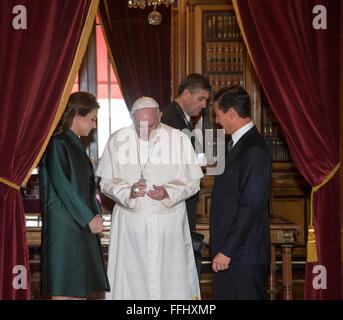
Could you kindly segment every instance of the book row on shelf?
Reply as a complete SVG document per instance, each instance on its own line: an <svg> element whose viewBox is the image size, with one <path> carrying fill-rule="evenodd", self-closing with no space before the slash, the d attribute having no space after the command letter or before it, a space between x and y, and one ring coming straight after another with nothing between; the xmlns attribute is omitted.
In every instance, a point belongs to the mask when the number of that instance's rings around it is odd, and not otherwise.
<svg viewBox="0 0 343 320"><path fill-rule="evenodd" d="M282 140L276 139L269 139L265 137L268 148L273 161L291 161L291 157L290 156L289 151L286 145Z"/></svg>
<svg viewBox="0 0 343 320"><path fill-rule="evenodd" d="M237 21L236 17L233 15L223 14L219 14L221 15L215 14L217 15L207 15L206 20L207 21L206 26L206 40L216 40L221 39L228 40L232 40L241 38L241 33Z"/></svg>
<svg viewBox="0 0 343 320"><path fill-rule="evenodd" d="M269 137L278 137L282 135L282 132L280 127L277 123L269 122L265 122L263 128L263 135Z"/></svg>
<svg viewBox="0 0 343 320"><path fill-rule="evenodd" d="M222 75L208 75L207 77L211 85L214 92L218 91L221 88L225 86L239 85L243 86L244 85L243 76L241 75L227 75L220 74Z"/></svg>
<svg viewBox="0 0 343 320"><path fill-rule="evenodd" d="M244 68L244 60L245 56L244 45L242 42L206 42L206 51L205 55L206 65L206 70L209 72L243 72Z"/></svg>

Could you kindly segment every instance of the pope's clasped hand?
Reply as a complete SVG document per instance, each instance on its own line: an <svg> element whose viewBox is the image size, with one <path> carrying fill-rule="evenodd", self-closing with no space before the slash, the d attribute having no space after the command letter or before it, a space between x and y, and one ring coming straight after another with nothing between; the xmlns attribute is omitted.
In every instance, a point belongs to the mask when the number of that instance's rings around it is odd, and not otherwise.
<svg viewBox="0 0 343 320"><path fill-rule="evenodd" d="M147 184L143 181L138 181L132 185L130 193L130 197L131 199L135 199L140 197L144 197L146 193Z"/></svg>

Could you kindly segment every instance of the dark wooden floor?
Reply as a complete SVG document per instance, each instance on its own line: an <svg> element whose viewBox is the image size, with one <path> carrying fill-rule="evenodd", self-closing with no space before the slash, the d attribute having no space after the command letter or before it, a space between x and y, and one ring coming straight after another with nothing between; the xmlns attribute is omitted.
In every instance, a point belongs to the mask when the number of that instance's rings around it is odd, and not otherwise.
<svg viewBox="0 0 343 320"><path fill-rule="evenodd" d="M40 248L30 248L30 265L31 283L32 299L46 299L47 297L42 296L40 290L41 277L40 266ZM211 265L208 259L207 261L203 261L201 279L200 278L201 296L202 300L212 300L213 298ZM304 295L304 286L305 268L305 264L294 263L292 267L293 269L293 299L302 300ZM276 273L277 281L277 286L278 292L276 298L282 300L282 285L281 281L282 277L281 270L281 264L277 264L277 269ZM104 294L96 294L89 298L93 299L102 299Z"/></svg>
<svg viewBox="0 0 343 320"><path fill-rule="evenodd" d="M294 263L292 267L293 271L293 300L304 300L304 290L305 268L305 263ZM202 273L200 282L201 292L201 296L202 300L213 300L212 277L212 273L210 269L211 264L207 263L202 265ZM282 281L281 264L277 264L276 276L277 280L277 291L276 300L283 300L282 291Z"/></svg>

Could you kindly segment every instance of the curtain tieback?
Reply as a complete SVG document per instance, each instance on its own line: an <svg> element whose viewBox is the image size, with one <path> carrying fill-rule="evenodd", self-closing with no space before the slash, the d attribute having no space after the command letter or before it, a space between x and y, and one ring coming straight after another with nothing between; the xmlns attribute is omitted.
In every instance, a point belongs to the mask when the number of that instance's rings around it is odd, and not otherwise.
<svg viewBox="0 0 343 320"><path fill-rule="evenodd" d="M314 192L318 191L320 188L330 181L332 177L336 174L340 167L340 163L338 163L333 169L330 173L319 185L312 187L310 205L310 223L308 229L307 255L307 262L316 262L318 261L318 257L316 243L315 234L313 210L313 204Z"/></svg>
<svg viewBox="0 0 343 320"><path fill-rule="evenodd" d="M4 178L0 177L0 182L19 191L20 191L20 186Z"/></svg>

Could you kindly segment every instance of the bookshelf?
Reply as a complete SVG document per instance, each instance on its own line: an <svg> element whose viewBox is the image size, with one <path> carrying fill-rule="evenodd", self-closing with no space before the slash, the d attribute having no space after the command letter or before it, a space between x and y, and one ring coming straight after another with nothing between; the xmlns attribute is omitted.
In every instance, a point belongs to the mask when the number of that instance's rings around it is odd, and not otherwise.
<svg viewBox="0 0 343 320"><path fill-rule="evenodd" d="M229 1L213 2L212 1L195 1L187 2L186 11L186 30L188 31L186 42L186 68L187 73L196 72L202 74L208 78L214 92L225 86L238 85L247 86L246 75L251 73L247 65L251 61L247 61L247 52L233 7ZM209 102L209 107L202 111L202 116L199 120L199 127L204 130L209 129L220 129L215 121L215 115L212 101ZM217 131L213 131L213 154L217 157Z"/></svg>
<svg viewBox="0 0 343 320"><path fill-rule="evenodd" d="M203 36L202 42L203 44L203 65L202 67L203 73L209 79L214 91L218 91L221 87L239 84L244 86L244 77L246 50L233 9L216 11L208 10L203 10L202 14Z"/></svg>
<svg viewBox="0 0 343 320"><path fill-rule="evenodd" d="M292 161L286 141L281 129L280 125L275 116L273 112L265 94L263 90L261 90L261 109L262 113L261 118L262 123L261 128L261 132L263 135L269 149L273 162L290 162Z"/></svg>
<svg viewBox="0 0 343 320"><path fill-rule="evenodd" d="M208 78L212 86L214 92L225 86L236 85L240 85L246 88L252 98L252 118L257 127L263 135L269 148L272 158L274 162L292 162L286 142L279 124L261 87L247 52L233 7L230 3L222 4L210 4L200 1L193 3L194 7L189 10L194 13L194 27L193 31L194 47L193 56L189 58L189 67L194 59L194 71L201 73ZM211 102L209 107L202 115L202 129L216 128L214 111ZM214 133L214 148L216 149L215 137Z"/></svg>

